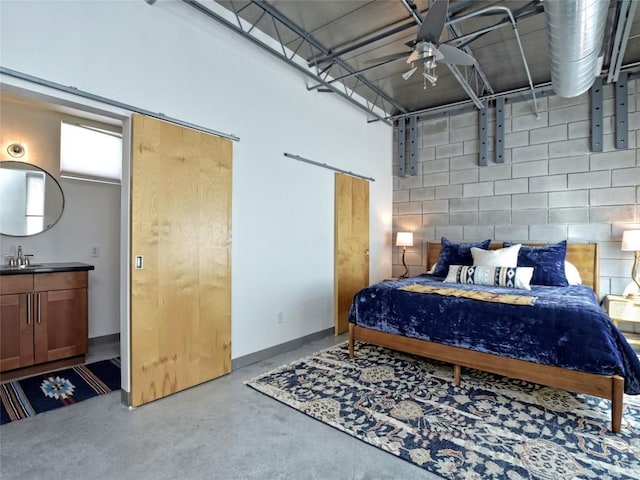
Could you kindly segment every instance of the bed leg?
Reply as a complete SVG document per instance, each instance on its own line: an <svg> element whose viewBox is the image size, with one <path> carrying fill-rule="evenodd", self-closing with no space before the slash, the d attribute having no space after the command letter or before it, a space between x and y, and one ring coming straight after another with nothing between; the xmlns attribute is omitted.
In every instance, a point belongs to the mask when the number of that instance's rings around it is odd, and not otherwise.
<svg viewBox="0 0 640 480"><path fill-rule="evenodd" d="M454 370L454 384L456 387L460 385L461 377L461 366L459 365L454 364L453 366Z"/></svg>
<svg viewBox="0 0 640 480"><path fill-rule="evenodd" d="M354 357L354 329L355 325L353 323L349 323L348 347L349 349L349 356L352 360Z"/></svg>
<svg viewBox="0 0 640 480"><path fill-rule="evenodd" d="M621 428L623 404L624 380L621 376L612 376L612 396L611 417L612 429L613 433L620 433Z"/></svg>

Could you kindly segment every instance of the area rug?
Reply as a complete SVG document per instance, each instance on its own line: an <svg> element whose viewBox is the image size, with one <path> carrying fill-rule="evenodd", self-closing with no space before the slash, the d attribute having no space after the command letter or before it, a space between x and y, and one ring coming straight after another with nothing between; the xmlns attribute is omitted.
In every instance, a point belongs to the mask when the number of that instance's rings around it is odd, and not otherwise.
<svg viewBox="0 0 640 480"><path fill-rule="evenodd" d="M0 395L1 405L0 410L1 424L7 423L27 418L46 411L71 405L90 398L120 389L120 358L115 358L110 360L106 360L38 375L15 381L6 382L0 385Z"/></svg>
<svg viewBox="0 0 640 480"><path fill-rule="evenodd" d="M357 344L355 360L349 360L347 344L342 344L273 370L246 382L249 386L341 431L402 458L424 469L448 479L605 479L640 479L640 398L626 395L621 434L610 432L610 401L463 368L461 387L452 385L453 369L448 365L365 344Z"/></svg>

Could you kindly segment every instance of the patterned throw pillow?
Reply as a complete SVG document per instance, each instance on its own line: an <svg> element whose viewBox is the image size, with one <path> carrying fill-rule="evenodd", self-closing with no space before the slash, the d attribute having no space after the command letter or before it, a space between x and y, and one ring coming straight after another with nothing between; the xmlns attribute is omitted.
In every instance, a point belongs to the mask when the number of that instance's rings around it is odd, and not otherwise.
<svg viewBox="0 0 640 480"><path fill-rule="evenodd" d="M531 280L531 284L554 286L569 286L565 272L565 263L567 244L566 239L556 244L536 247L523 245L520 249L518 255L518 267L534 267L534 272ZM503 242L505 247L512 244L508 242Z"/></svg>
<svg viewBox="0 0 640 480"><path fill-rule="evenodd" d="M491 238L481 242L465 243L455 243L450 241L446 238L442 236L441 243L441 250L435 270L432 274L439 277L446 277L450 265L473 265L473 260L470 248L474 247L481 248L487 250L490 244Z"/></svg>
<svg viewBox="0 0 640 480"><path fill-rule="evenodd" d="M535 268L531 267L498 267L476 266L450 265L448 274L444 281L452 283L498 286L530 290L530 281Z"/></svg>

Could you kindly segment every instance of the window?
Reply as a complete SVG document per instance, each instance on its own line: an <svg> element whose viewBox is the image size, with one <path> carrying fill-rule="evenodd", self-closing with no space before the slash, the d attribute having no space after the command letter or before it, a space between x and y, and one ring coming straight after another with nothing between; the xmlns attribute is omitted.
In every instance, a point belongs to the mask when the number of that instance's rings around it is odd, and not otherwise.
<svg viewBox="0 0 640 480"><path fill-rule="evenodd" d="M61 122L61 177L98 181L102 182L120 184L122 173L122 139L120 134L87 126Z"/></svg>
<svg viewBox="0 0 640 480"><path fill-rule="evenodd" d="M45 186L45 173L28 172L25 176L26 182L26 204L25 208L26 214L26 234L28 235L41 232L43 230L44 218Z"/></svg>

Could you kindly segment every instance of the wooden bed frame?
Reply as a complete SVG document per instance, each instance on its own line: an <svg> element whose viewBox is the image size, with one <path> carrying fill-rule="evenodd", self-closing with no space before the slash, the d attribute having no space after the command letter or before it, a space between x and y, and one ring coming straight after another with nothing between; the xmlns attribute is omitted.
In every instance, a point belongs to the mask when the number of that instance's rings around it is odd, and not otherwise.
<svg viewBox="0 0 640 480"><path fill-rule="evenodd" d="M599 375L529 362L471 350L383 332L362 327L349 323L349 357L354 358L354 342L359 341L384 347L453 364L454 384L459 386L461 378L461 366L496 374L611 400L611 428L614 433L620 433L623 405L624 378L617 375ZM567 260L575 265L579 271L584 284L592 287L597 295L599 291L599 252L597 244L569 244L567 251ZM440 243L427 243L427 261L426 265L430 266L437 261L440 250ZM502 243L490 245L492 249L501 248Z"/></svg>

